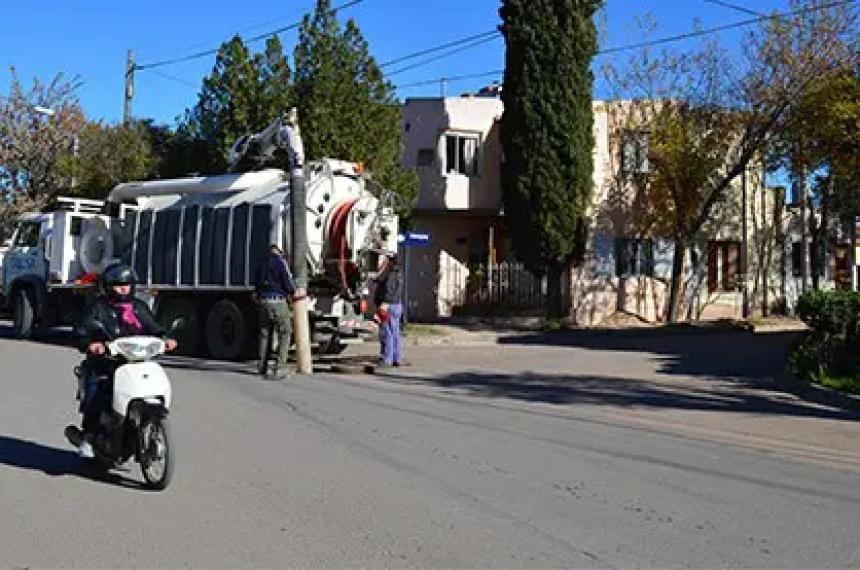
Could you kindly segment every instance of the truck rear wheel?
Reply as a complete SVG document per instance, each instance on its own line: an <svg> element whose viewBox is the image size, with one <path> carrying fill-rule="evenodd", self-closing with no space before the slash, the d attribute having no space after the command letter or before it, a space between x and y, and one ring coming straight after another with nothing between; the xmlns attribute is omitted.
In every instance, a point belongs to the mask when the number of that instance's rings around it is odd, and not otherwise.
<svg viewBox="0 0 860 570"><path fill-rule="evenodd" d="M213 305L209 312L206 320L205 333L206 342L209 353L213 358L220 360L235 360L240 358L243 354L249 332L249 322L238 305L230 299L222 299Z"/></svg>
<svg viewBox="0 0 860 570"><path fill-rule="evenodd" d="M25 287L20 287L15 293L13 302L14 320L14 334L17 339L29 339L33 336L35 320L35 313L33 297L29 290Z"/></svg>

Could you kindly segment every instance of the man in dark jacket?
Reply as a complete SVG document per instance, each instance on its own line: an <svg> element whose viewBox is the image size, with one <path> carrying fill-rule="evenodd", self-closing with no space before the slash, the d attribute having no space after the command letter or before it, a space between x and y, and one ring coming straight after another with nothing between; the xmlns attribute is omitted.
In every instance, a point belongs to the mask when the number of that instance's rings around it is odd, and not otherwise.
<svg viewBox="0 0 860 570"><path fill-rule="evenodd" d="M80 368L83 385L80 410L83 414L82 427L84 434L79 450L81 457L93 458L91 439L97 429L101 413L107 407L112 390L112 378L117 364L106 359L106 343L125 336L146 335L165 337L166 329L157 322L146 304L133 297L137 277L131 268L122 264L116 264L107 268L101 277L103 292L90 307L76 329L80 350L86 353L86 359ZM168 352L174 350L177 344L175 340L165 338Z"/></svg>
<svg viewBox="0 0 860 570"><path fill-rule="evenodd" d="M374 301L377 308L376 319L380 326L381 366L400 366L402 360L401 321L403 313L402 296L402 279L396 258L393 254L380 257L379 274L377 278Z"/></svg>
<svg viewBox="0 0 860 570"><path fill-rule="evenodd" d="M272 333L276 329L278 336L278 344L275 379L287 376L287 365L292 328L291 313L288 302L295 293L295 286L287 263L279 246L272 245L269 253L261 264L256 281L256 293L259 304L260 322L260 358L258 370L264 378L268 374L268 358L271 349Z"/></svg>

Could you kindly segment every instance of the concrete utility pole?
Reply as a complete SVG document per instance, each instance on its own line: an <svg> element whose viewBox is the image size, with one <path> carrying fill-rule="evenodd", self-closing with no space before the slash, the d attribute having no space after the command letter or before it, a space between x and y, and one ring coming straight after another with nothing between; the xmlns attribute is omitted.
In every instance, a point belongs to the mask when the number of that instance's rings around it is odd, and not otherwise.
<svg viewBox="0 0 860 570"><path fill-rule="evenodd" d="M293 307L297 368L301 374L312 374L313 370L307 296L308 278L308 270L307 213L304 168L304 153L299 130L297 111L292 109L287 121L295 135L295 140L291 142L292 149L290 202L291 254L292 268L296 287L295 300Z"/></svg>
<svg viewBox="0 0 860 570"><path fill-rule="evenodd" d="M123 121L125 126L129 125L132 119L132 101L134 93L134 75L136 68L134 57L134 51L130 48L127 53L127 61L125 75L124 102L124 108Z"/></svg>

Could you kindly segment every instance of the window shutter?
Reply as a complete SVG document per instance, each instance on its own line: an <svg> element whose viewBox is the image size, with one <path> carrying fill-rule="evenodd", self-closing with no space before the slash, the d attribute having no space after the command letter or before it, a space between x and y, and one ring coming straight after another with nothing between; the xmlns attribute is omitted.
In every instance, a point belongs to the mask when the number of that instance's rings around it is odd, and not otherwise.
<svg viewBox="0 0 860 570"><path fill-rule="evenodd" d="M615 272L616 277L623 277L629 274L628 251L628 244L629 240L622 238L616 238L615 243L615 263L616 267Z"/></svg>
<svg viewBox="0 0 860 570"><path fill-rule="evenodd" d="M737 242L730 242L726 244L725 253L726 262L724 266L727 269L724 272L724 289L728 291L732 291L736 289L739 283L739 274L740 268L739 264L740 250L740 244Z"/></svg>
<svg viewBox="0 0 860 570"><path fill-rule="evenodd" d="M644 249L642 257L644 262L644 274L649 277L653 277L655 272L654 240L648 239L640 241L640 245Z"/></svg>
<svg viewBox="0 0 860 570"><path fill-rule="evenodd" d="M446 161L444 167L444 173L455 173L457 170L457 137L452 135L448 135L445 137L446 143Z"/></svg>
<svg viewBox="0 0 860 570"><path fill-rule="evenodd" d="M708 290L711 294L718 290L718 261L717 257L719 253L719 249L715 241L708 241Z"/></svg>
<svg viewBox="0 0 860 570"><path fill-rule="evenodd" d="M799 242L793 242L792 245L791 257L792 261L792 273L794 277L800 277L802 274L802 258L801 260L802 244Z"/></svg>
<svg viewBox="0 0 860 570"><path fill-rule="evenodd" d="M617 272L617 263L618 257L616 253L616 246L612 237L605 235L598 235L593 238L592 246L594 254L595 264L595 274L600 277L611 278L615 276Z"/></svg>

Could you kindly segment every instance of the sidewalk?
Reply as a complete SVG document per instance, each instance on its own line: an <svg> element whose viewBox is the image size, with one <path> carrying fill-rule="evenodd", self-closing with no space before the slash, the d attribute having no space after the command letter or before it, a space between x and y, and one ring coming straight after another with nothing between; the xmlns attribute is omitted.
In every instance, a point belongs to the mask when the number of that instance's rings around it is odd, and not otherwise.
<svg viewBox="0 0 860 570"><path fill-rule="evenodd" d="M407 359L412 366L382 374L376 379L423 392L429 392L466 401L489 400L494 404L522 408L522 404L557 414L588 415L648 430L719 442L805 461L822 462L860 471L860 400L856 411L811 402L789 392L784 379L784 353L795 333L752 334L747 331L729 330L651 329L640 331L576 331L541 335L522 331L464 331L453 328L434 344L407 345Z"/></svg>

